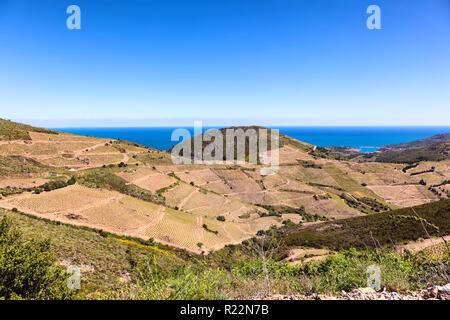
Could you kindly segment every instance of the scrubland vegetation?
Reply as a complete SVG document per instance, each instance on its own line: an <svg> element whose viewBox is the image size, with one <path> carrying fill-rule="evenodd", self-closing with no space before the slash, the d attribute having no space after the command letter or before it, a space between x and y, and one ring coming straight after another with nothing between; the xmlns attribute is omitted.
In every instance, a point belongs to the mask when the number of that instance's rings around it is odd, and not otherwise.
<svg viewBox="0 0 450 320"><path fill-rule="evenodd" d="M402 150L392 150L381 152L375 154L375 161L381 162L400 163L414 163L420 161L440 161L450 159L450 142L446 141L447 142L442 142L431 145L420 147Z"/></svg>
<svg viewBox="0 0 450 320"><path fill-rule="evenodd" d="M0 299L10 299L14 300L27 299L69 299L74 297L75 292L70 292L66 284L67 277L64 268L55 265L56 257L54 253L50 252L50 239L40 240L31 239L25 242L21 233L11 222L11 220L3 216L0 221Z"/></svg>
<svg viewBox="0 0 450 320"><path fill-rule="evenodd" d="M392 246L382 246L388 241L378 237L384 230L384 224L367 224L371 227L360 232L370 232L373 237L363 247L357 244L341 250L333 241L315 243L336 250L322 260L293 265L284 260L286 250L293 246L288 232L286 236L275 229L259 237L246 241L241 245L233 245L205 256L193 254L130 238L124 238L104 232L66 225L4 211L0 214L9 218L2 222L0 273L13 271L3 271L15 254L21 255L22 250L30 250L38 244L48 261L40 275L50 272L49 281L40 285L47 287L37 295L29 294L24 288L16 290L17 296L0 290L2 297L8 299L21 297L28 298L126 299L242 299L270 297L272 293L285 294L310 294L315 293L338 294L343 290L347 291L367 285L367 268L373 264L381 269L382 287L399 292L422 289L432 285L448 283L450 275L450 257L448 249L441 247L439 254L430 249L416 253L407 252L397 253ZM439 223L441 234L448 234L449 230L442 216L448 208L449 201L440 201L439 206L414 208L429 226ZM432 227L419 231L422 225L419 220L405 218L409 221L390 234L399 242L416 238L434 232ZM66 265L73 264L82 266L82 289L68 292L61 283L65 279L59 266L62 262ZM10 223L23 231L23 239L14 245L18 251L10 252L11 241L5 241L5 234L10 233ZM358 217L341 224L347 227L340 231L341 235L345 233L356 240L362 234L354 235L360 229L348 226ZM398 235L398 231L408 227L412 231ZM27 254L30 260L37 259L35 254ZM402 210L393 214L400 216L407 213ZM45 237L54 237L51 245ZM330 238L337 236L331 232ZM9 227L4 227L7 220ZM311 246L316 240L312 238Z"/></svg>
<svg viewBox="0 0 450 320"><path fill-rule="evenodd" d="M28 132L37 132L51 134L57 134L56 132L46 129L33 127L28 125L14 122L8 120L0 119L0 140L32 140Z"/></svg>
<svg viewBox="0 0 450 320"><path fill-rule="evenodd" d="M450 234L450 200L443 200L411 208L407 208L359 217L325 222L319 225L303 227L295 226L288 228L279 233L278 237L282 239L287 246L300 246L323 247L335 249L347 249L352 247L363 248L369 246L381 247L387 245L403 244L406 241L416 240L427 235L438 236Z"/></svg>

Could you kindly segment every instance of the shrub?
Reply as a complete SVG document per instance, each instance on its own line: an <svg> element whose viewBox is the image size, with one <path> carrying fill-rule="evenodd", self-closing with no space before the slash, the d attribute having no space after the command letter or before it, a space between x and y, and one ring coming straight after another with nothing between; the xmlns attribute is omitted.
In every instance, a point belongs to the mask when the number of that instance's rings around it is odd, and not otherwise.
<svg viewBox="0 0 450 320"><path fill-rule="evenodd" d="M442 261L431 261L422 254L418 254L414 255L410 253L398 254L395 251L387 249L379 250L357 250L353 248L341 251L337 254L329 256L322 261L309 263L300 267L302 274L314 280L316 292L325 292L340 293L342 290L349 291L355 288L367 286L368 272L368 266L375 266L379 268L381 273L381 287L399 291L422 289L428 285L438 283L446 283L447 273L450 272L450 262L448 254Z"/></svg>
<svg viewBox="0 0 450 320"><path fill-rule="evenodd" d="M66 187L69 185L69 182L73 184L75 183L75 178L71 178L68 182L66 182L62 180L57 180L48 182L40 186L39 189L42 190L42 189L47 192L58 189Z"/></svg>
<svg viewBox="0 0 450 320"><path fill-rule="evenodd" d="M207 231L213 233L217 235L218 233L218 231L217 230L213 230L209 229L209 227L205 224L203 224L202 227Z"/></svg>
<svg viewBox="0 0 450 320"><path fill-rule="evenodd" d="M228 298L224 289L229 287L230 280L227 272L220 268L208 268L205 263L200 263L190 267L182 266L174 270L162 265L154 258L139 266L139 276L137 288L132 298L136 299L157 300L214 300Z"/></svg>
<svg viewBox="0 0 450 320"><path fill-rule="evenodd" d="M0 299L68 299L73 297L74 293L67 288L66 281L68 276L64 271L62 267L55 266L56 258L50 251L50 240L38 241L34 239L26 242L22 239L22 235L17 231L12 229L10 220L4 217L0 222Z"/></svg>
<svg viewBox="0 0 450 320"><path fill-rule="evenodd" d="M282 223L282 224L288 226L292 226L296 224L289 219L288 220L284 220Z"/></svg>

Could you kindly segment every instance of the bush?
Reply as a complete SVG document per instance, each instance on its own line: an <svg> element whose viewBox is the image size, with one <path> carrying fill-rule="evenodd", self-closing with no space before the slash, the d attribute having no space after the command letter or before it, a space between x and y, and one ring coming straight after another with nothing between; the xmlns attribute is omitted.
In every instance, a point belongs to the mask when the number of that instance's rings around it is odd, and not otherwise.
<svg viewBox="0 0 450 320"><path fill-rule="evenodd" d="M71 178L68 182L66 182L62 180L57 180L48 182L35 189L35 191L39 189L39 190L43 190L42 189L47 192L58 189L66 187L69 185L69 182L73 184L75 183L75 178Z"/></svg>
<svg viewBox="0 0 450 320"><path fill-rule="evenodd" d="M74 185L76 183L76 179L73 175L67 182L67 185Z"/></svg>
<svg viewBox="0 0 450 320"><path fill-rule="evenodd" d="M132 298L136 299L155 300L214 300L228 298L224 288L228 287L230 281L227 272L219 268L208 268L204 263L200 263L191 267L182 266L174 270L170 270L165 266L160 265L156 259L153 259L144 264L139 266L139 276L137 288Z"/></svg>
<svg viewBox="0 0 450 320"><path fill-rule="evenodd" d="M218 216L217 219L218 221L222 221L222 222L226 221L226 218L223 216Z"/></svg>
<svg viewBox="0 0 450 320"><path fill-rule="evenodd" d="M55 266L56 258L50 251L50 240L45 240L41 241L33 240L25 242L19 232L12 229L10 220L4 217L0 222L0 299L68 299L73 297L74 293L67 288L66 281L68 276L64 271L62 267Z"/></svg>

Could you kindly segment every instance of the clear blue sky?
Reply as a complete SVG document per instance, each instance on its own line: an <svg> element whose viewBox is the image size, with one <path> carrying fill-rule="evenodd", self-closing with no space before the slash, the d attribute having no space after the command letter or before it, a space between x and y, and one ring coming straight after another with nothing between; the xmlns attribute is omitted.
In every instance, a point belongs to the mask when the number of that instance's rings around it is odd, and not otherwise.
<svg viewBox="0 0 450 320"><path fill-rule="evenodd" d="M121 125L189 125L195 119L204 121L205 125L236 124L296 125L450 125L450 0L444 0L339 0L150 0L146 1L50 0L0 0L0 117L46 126ZM82 30L67 30L66 25L66 7L75 3L81 7ZM366 9L372 3L381 7L382 30L367 30L366 25Z"/></svg>

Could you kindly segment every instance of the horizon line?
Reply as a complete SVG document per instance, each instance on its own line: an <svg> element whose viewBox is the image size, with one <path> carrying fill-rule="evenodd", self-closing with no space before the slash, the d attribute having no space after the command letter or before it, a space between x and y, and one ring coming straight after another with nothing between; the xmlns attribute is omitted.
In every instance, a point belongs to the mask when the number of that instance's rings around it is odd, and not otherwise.
<svg viewBox="0 0 450 320"><path fill-rule="evenodd" d="M308 127L312 128L317 127L335 127L337 128L342 127L367 128L390 127L437 127L450 128L450 125L414 125L416 124L406 125L325 125L327 124L319 125L302 125L298 124L294 125L264 125L258 124L232 125L223 124L219 125L203 125L204 128L211 128L218 127L222 128L231 127L250 127L255 126L272 128L277 127L283 128L288 127ZM125 126L127 125L119 126L112 126L98 125L84 126L76 125L50 126L44 127L50 129L77 128L164 128L185 127L193 128L195 125L184 125L181 124L177 125L147 125Z"/></svg>

